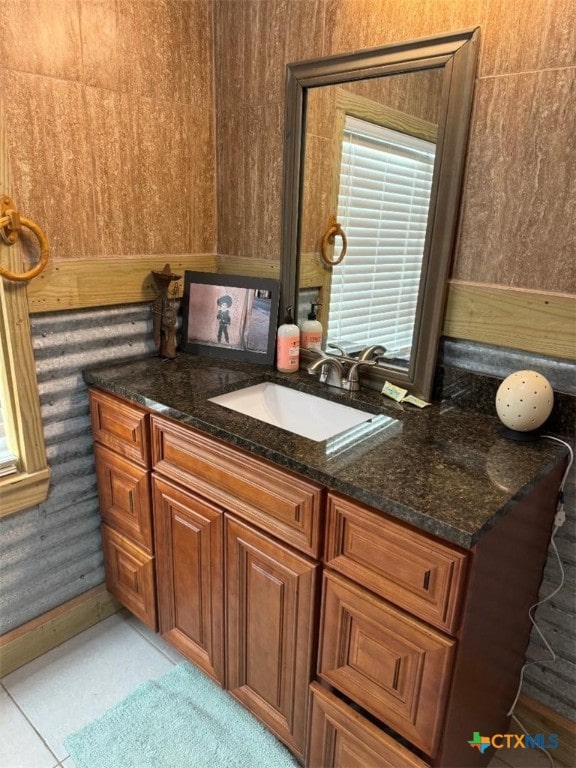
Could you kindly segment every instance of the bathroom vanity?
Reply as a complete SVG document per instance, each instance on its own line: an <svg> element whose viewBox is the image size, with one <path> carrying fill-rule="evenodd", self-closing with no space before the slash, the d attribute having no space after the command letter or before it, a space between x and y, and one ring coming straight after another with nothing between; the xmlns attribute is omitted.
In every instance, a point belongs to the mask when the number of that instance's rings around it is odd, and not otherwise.
<svg viewBox="0 0 576 768"><path fill-rule="evenodd" d="M499 437L497 418L458 409L452 401L420 411L382 402L378 393L330 393L304 374L280 375L262 367L183 355L170 363L154 358L89 369L83 373L89 387L108 589L130 610L233 695L291 749L303 764L319 768L361 766L470 766L486 764L490 758L467 744L475 730L485 734L508 732L507 711L514 698L531 626L527 611L538 595L565 459L560 445L547 441L518 446ZM316 443L209 402L210 397L268 379L370 410L374 419L351 434Z"/></svg>

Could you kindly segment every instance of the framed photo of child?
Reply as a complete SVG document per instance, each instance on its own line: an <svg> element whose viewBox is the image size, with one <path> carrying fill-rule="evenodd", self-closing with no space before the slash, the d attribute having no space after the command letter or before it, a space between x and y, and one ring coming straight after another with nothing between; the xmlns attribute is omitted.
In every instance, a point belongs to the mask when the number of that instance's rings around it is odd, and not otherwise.
<svg viewBox="0 0 576 768"><path fill-rule="evenodd" d="M273 364L274 358L279 299L279 280L200 272L186 271L184 277L183 315L181 332L180 351L189 353L228 358L269 365Z"/></svg>

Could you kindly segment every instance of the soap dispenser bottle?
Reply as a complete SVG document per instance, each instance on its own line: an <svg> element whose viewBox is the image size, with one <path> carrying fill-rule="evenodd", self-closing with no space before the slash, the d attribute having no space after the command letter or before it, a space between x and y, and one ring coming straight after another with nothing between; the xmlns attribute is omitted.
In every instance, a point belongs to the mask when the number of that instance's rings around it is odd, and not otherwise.
<svg viewBox="0 0 576 768"><path fill-rule="evenodd" d="M283 325L279 326L277 333L277 355L276 366L278 371L288 373L298 371L299 367L300 337L300 332L298 327L294 322L292 315L292 306L287 307Z"/></svg>
<svg viewBox="0 0 576 768"><path fill-rule="evenodd" d="M300 338L300 344L303 349L321 352L322 336L323 331L321 322L317 320L316 308L321 304L311 302L311 310L306 321L302 324Z"/></svg>

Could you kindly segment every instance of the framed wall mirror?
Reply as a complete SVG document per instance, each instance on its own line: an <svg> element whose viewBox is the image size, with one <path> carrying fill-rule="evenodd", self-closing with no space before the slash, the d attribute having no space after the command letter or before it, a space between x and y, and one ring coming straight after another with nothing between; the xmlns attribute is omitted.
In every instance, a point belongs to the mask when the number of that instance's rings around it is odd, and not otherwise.
<svg viewBox="0 0 576 768"><path fill-rule="evenodd" d="M431 395L457 221L476 68L479 29L474 29L287 65L281 271L282 313L289 304L302 321L313 304L319 304L318 317L323 326L323 350L332 354L335 343L353 357L370 347L380 346L378 364L362 370L362 379L369 387L381 389L386 379L429 401ZM306 363L315 353L301 353Z"/></svg>

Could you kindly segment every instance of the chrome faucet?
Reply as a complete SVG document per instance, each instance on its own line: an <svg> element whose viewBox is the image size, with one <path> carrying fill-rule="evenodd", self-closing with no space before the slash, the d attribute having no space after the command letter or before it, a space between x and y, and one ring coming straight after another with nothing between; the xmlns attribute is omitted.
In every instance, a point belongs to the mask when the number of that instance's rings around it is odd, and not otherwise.
<svg viewBox="0 0 576 768"><path fill-rule="evenodd" d="M345 379L345 368L337 357L322 354L318 357L308 366L307 371L309 375L314 375L317 370L320 370L319 381L330 386L336 386L343 389L343 383Z"/></svg>
<svg viewBox="0 0 576 768"><path fill-rule="evenodd" d="M372 360L372 359L376 360L384 356L387 350L384 346L380 345L372 345L362 350L360 354L358 359L361 361Z"/></svg>
<svg viewBox="0 0 576 768"><path fill-rule="evenodd" d="M320 370L319 382L325 383L329 386L334 386L349 391L359 391L360 385L358 370L361 366L373 366L378 364L375 360L367 360L361 361L346 357L343 361L341 357L322 354L308 366L307 371L311 375ZM347 372L343 363L350 363L350 367Z"/></svg>

